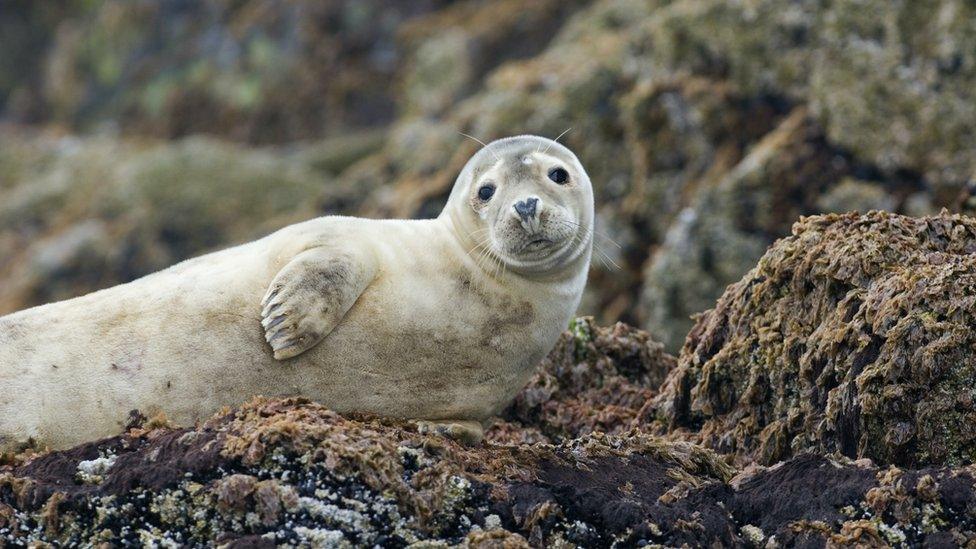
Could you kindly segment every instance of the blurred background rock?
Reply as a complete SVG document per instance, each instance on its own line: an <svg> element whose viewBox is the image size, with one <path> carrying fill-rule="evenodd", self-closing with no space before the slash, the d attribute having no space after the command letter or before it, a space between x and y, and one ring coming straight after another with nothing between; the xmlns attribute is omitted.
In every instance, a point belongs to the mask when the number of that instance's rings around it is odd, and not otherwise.
<svg viewBox="0 0 976 549"><path fill-rule="evenodd" d="M0 314L134 279L192 255L255 238L288 223L320 214L425 217L437 214L459 169L478 146L458 133L469 133L485 141L519 132L558 136L579 155L596 185L599 232L592 279L580 312L596 315L602 325L619 319L647 327L673 351L680 346L695 314L712 306L727 284L739 279L799 216L818 212L881 209L914 214L976 207L976 8L971 1L609 0L467 1L291 0L2 0L0 18Z"/></svg>

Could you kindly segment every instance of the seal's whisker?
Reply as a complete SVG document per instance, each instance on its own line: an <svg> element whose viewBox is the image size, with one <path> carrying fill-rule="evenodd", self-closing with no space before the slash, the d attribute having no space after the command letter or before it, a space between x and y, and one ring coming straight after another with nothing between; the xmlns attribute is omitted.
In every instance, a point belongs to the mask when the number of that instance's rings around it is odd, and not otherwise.
<svg viewBox="0 0 976 549"><path fill-rule="evenodd" d="M482 145L482 147L491 153L498 162L502 159L490 148L490 146L479 139L463 132L458 131L459 134L463 136L473 140L478 143Z"/></svg>
<svg viewBox="0 0 976 549"><path fill-rule="evenodd" d="M620 249L622 249L622 246L605 233L601 231L596 230L595 228L591 228L591 230L595 236L599 236L615 246ZM557 222L569 224L576 227L582 227L582 224L567 220L556 220Z"/></svg>
<svg viewBox="0 0 976 549"><path fill-rule="evenodd" d="M548 152L548 151L551 147L553 143L558 143L559 139L565 135L567 133L573 129L572 127L569 127L556 137L553 141L553 142L548 145L545 150L541 151L544 153Z"/></svg>
<svg viewBox="0 0 976 549"><path fill-rule="evenodd" d="M596 257L604 266L607 270L621 269L600 247L598 244L594 242L594 250L601 254L596 256ZM578 234L573 237L573 244L579 244L583 242L583 235ZM612 266L608 263L608 259L614 265Z"/></svg>
<svg viewBox="0 0 976 549"><path fill-rule="evenodd" d="M478 254L476 259L476 263L479 268L484 269L484 262L489 261L493 259L492 252L490 245L490 241L487 239L475 248L483 248Z"/></svg>
<svg viewBox="0 0 976 549"><path fill-rule="evenodd" d="M597 257L604 265L608 270L621 270L620 265L615 262L601 247L598 242L594 241L593 244L593 248L599 255ZM557 220L570 226L581 227L581 225L567 220ZM574 243L582 243L584 237L578 233L574 237ZM591 227L590 234L598 234ZM619 247L619 244L613 243Z"/></svg>
<svg viewBox="0 0 976 549"><path fill-rule="evenodd" d="M618 270L622 269L613 259L600 248L596 247L595 249L600 253L603 258L611 264L614 269ZM608 269L611 267L607 265Z"/></svg>
<svg viewBox="0 0 976 549"><path fill-rule="evenodd" d="M488 242L486 241L479 243L474 246L466 252L466 255L471 256L472 252L473 252L478 249L483 247Z"/></svg>

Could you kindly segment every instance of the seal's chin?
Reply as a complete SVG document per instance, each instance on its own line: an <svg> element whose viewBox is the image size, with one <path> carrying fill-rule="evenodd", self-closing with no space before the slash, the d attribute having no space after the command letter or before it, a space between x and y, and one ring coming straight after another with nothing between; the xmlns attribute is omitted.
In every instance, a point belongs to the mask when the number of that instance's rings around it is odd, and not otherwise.
<svg viewBox="0 0 976 549"><path fill-rule="evenodd" d="M501 246L496 246L496 253L500 260L512 269L530 271L546 271L557 268L566 260L576 256L574 250L582 245L582 239L574 233L565 233L559 230L555 233L544 232L522 234L513 242L508 242Z"/></svg>

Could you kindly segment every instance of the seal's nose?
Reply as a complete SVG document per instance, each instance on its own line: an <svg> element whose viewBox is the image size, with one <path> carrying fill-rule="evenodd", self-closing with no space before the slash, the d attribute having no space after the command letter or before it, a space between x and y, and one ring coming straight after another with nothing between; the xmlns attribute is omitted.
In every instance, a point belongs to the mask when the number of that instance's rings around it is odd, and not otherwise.
<svg viewBox="0 0 976 549"><path fill-rule="evenodd" d="M527 221L531 218L535 216L538 202L538 198L533 197L517 202L514 207L519 216L523 221Z"/></svg>

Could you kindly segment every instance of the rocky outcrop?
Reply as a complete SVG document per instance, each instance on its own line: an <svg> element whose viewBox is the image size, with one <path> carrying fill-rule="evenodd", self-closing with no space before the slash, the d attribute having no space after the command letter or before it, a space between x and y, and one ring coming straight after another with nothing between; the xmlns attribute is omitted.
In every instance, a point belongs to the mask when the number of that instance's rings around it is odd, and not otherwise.
<svg viewBox="0 0 976 549"><path fill-rule="evenodd" d="M391 123L400 105L405 111L437 112L469 94L485 73L506 60L532 55L542 49L567 16L585 2L460 2L430 0L401 3L359 0L277 2L272 0L182 2L170 0L141 4L114 0L99 3L65 2L59 7L39 7L25 1L9 6L0 45L12 55L0 63L0 111L15 120L63 124L79 130L114 128L126 133L172 138L201 133L255 143L280 143L326 136Z"/></svg>
<svg viewBox="0 0 976 549"><path fill-rule="evenodd" d="M463 447L451 441L417 433L412 425L378 420L345 418L304 400L256 400L193 429L134 429L120 437L37 457L0 475L0 538L13 542L44 540L65 543L229 543L349 546L402 546L427 539L470 545L526 546L565 542L588 545L653 536L693 543L705 543L709 525L730 542L737 535L717 501L700 508L687 498L687 493L722 489L733 472L711 452L687 443L671 443L646 435L584 437L558 446L543 445Z"/></svg>
<svg viewBox="0 0 976 549"><path fill-rule="evenodd" d="M636 427L634 422L642 408L675 365L676 359L664 351L662 344L652 339L648 333L620 323L608 328L598 327L591 316L574 320L549 354L540 364L538 371L502 416L504 420L493 425L488 433L488 438L500 442L560 442L599 432L621 435Z"/></svg>
<svg viewBox="0 0 976 549"><path fill-rule="evenodd" d="M345 418L301 399L271 400L258 398L192 429L171 428L159 421L132 425L124 435L63 451L33 456L14 465L0 466L0 544L185 545L208 543L230 547L315 546L341 547L368 546L400 547L418 543L471 547L703 545L746 547L812 545L818 546L963 545L976 541L976 479L973 467L907 469L875 467L870 461L803 455L768 468L753 465L737 472L715 453L697 445L634 432L618 435L594 433L555 444L525 442L467 447L437 436L419 434L413 424L365 417Z"/></svg>
<svg viewBox="0 0 976 549"><path fill-rule="evenodd" d="M729 288L714 308L699 317L662 392L644 417L664 420L670 428L688 429L704 444L743 462L773 463L801 452L834 453L902 466L969 464L976 460L976 433L970 428L976 419L973 389L976 384L976 335L976 219L955 215L914 218L875 212L863 216L854 214L818 216L803 219L794 226L793 235L776 243L743 279Z"/></svg>

